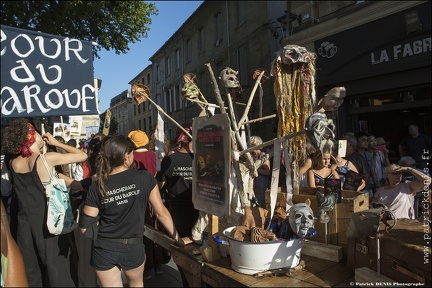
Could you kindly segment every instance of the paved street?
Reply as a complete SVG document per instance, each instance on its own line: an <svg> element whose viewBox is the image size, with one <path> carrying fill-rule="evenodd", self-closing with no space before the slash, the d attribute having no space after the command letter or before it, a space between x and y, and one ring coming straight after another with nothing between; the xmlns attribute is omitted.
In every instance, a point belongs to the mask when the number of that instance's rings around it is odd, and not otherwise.
<svg viewBox="0 0 432 288"><path fill-rule="evenodd" d="M144 280L144 286L147 287L182 287L181 277L176 265L172 259L171 260L168 264L164 265L162 265L163 267L164 273L159 275L155 275L153 271L152 275L152 279Z"/></svg>

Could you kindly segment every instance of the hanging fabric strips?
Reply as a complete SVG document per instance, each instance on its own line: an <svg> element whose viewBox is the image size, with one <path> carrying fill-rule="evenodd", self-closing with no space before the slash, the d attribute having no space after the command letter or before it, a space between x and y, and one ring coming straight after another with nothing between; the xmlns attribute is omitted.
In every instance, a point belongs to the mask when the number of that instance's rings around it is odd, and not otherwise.
<svg viewBox="0 0 432 288"><path fill-rule="evenodd" d="M315 91L315 63L316 55L297 45L286 45L278 54L272 65L271 72L275 79L274 86L274 93L276 98L277 114L279 118L277 134L279 138L305 129L306 120L312 115L316 100ZM307 158L306 150L300 148L306 146L306 134L302 134L287 142L289 154L290 152L291 167L287 167L286 171L290 171L290 175L286 176L296 178L300 162ZM298 191L298 181L289 181L290 185L295 184L294 191Z"/></svg>

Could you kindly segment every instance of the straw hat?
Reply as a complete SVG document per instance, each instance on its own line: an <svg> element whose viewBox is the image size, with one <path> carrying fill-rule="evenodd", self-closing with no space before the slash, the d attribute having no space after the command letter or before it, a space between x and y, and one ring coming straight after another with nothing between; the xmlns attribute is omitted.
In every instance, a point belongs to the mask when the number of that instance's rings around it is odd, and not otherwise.
<svg viewBox="0 0 432 288"><path fill-rule="evenodd" d="M132 130L128 135L128 136L135 145L137 148L142 147L148 144L149 140L149 139L145 132L144 132L140 130Z"/></svg>
<svg viewBox="0 0 432 288"><path fill-rule="evenodd" d="M390 142L386 142L383 137L380 137L376 138L377 145L386 145L390 144Z"/></svg>

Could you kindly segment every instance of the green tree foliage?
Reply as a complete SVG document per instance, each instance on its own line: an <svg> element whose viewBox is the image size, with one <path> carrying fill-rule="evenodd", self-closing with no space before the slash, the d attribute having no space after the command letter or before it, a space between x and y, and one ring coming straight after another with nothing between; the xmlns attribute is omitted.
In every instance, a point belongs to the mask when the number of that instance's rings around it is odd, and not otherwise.
<svg viewBox="0 0 432 288"><path fill-rule="evenodd" d="M30 30L40 31L45 33L95 42L100 46L93 46L93 53L96 58L100 58L98 54L104 47L107 51L114 50L116 54L127 53L129 50L129 43L134 43L146 37L151 23L150 15L157 15L158 11L154 3L150 3L143 1L82 1L78 0L66 1L1 1L1 24L9 26Z"/></svg>

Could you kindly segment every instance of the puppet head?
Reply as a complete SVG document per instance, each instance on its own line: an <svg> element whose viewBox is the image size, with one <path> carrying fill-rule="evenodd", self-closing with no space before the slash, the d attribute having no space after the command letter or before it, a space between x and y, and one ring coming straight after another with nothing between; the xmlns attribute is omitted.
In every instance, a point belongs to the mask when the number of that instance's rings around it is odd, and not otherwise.
<svg viewBox="0 0 432 288"><path fill-rule="evenodd" d="M225 67L221 72L219 78L221 81L221 82L225 88L238 88L241 86L237 77L238 71L236 71L229 67Z"/></svg>

